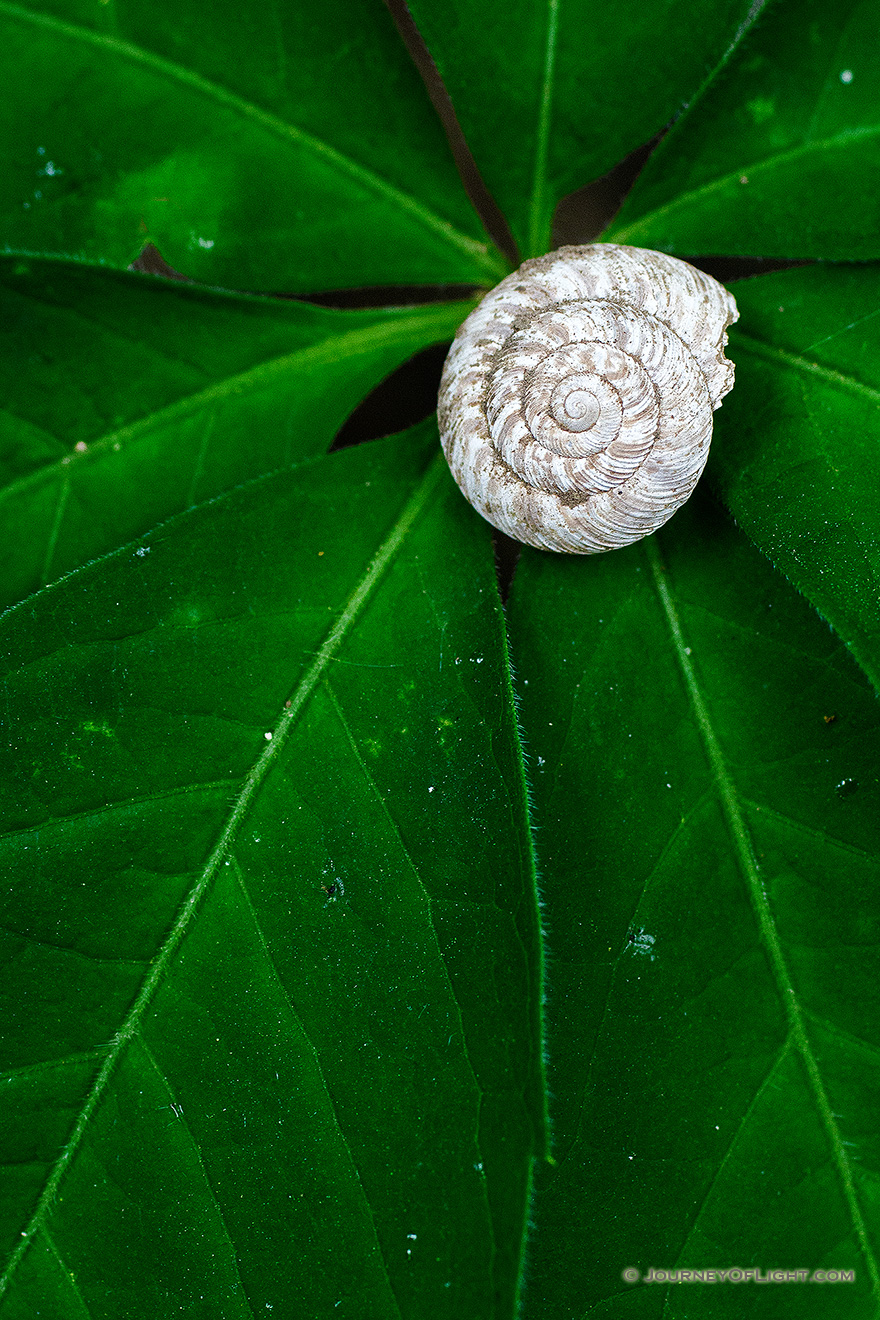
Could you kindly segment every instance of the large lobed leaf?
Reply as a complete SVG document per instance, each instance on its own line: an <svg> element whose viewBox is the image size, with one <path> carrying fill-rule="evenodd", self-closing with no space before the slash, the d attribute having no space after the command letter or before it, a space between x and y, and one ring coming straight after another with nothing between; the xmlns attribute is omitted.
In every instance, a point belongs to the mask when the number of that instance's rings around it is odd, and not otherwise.
<svg viewBox="0 0 880 1320"><path fill-rule="evenodd" d="M0 582L0 604L10 604L54 578L122 544L174 514L257 475L326 451L339 427L364 394L416 350L451 336L472 304L451 302L410 308L342 312L304 304L210 292L148 277L59 263L16 259L0 261L0 533L6 549Z"/></svg>
<svg viewBox="0 0 880 1320"><path fill-rule="evenodd" d="M532 1161L544 1152L544 1092L539 1044L541 960L523 779L488 535L436 463L432 427L353 453L318 458L357 399L414 349L452 334L467 305L350 314L199 290L23 256L0 266L5 601L36 591L0 620L8 798L2 830L4 960L0 1318L285 1315L509 1317L516 1308ZM532 760L550 947L549 1045L557 1162L538 1176L524 1315L718 1315L865 1316L880 1291L877 1262L877 710L872 691L837 637L877 682L876 516L863 474L876 466L876 271L797 270L736 287L743 320L730 341L739 383L723 409L710 473L741 526L834 625L835 634L705 500L643 546L589 562L525 553L509 610ZM149 237L187 274L260 290L493 278L504 270L469 211L436 123L381 4L216 8L1 4L10 164L0 188L5 245L126 265ZM776 2L687 110L644 172L614 235L679 251L851 256L873 253L874 63L875 3ZM628 10L553 4L473 11L413 0L479 163L528 251L544 250L553 203L663 126L742 32L745 4ZM749 1289L624 1284L625 1267L852 1267L854 1285Z"/></svg>
<svg viewBox="0 0 880 1320"><path fill-rule="evenodd" d="M508 609L531 770L549 945L548 1062L556 1163L537 1182L525 1315L555 1320L563 1316L873 1316L880 1296L880 1162L874 1101L880 1079L880 1001L877 994L880 929L880 713L873 690L836 637L710 501L697 497L656 538L588 562L526 551ZM853 1269L855 1283L776 1286L626 1283L625 1269Z"/></svg>
<svg viewBox="0 0 880 1320"><path fill-rule="evenodd" d="M45 1315L313 1316L509 1315L515 1300L532 1157L543 1150L536 903L520 760L488 531L468 517L436 452L436 429L421 432L330 456L257 481L177 519L9 610L0 624L7 797L3 815L2 1156L2 1320Z"/></svg>
<svg viewBox="0 0 880 1320"><path fill-rule="evenodd" d="M683 254L740 254L767 257L863 260L880 256L880 202L875 188L866 185L880 165L880 52L876 38L880 17L880 0L773 0L700 98L696 98L650 159L606 236L616 241Z"/></svg>
<svg viewBox="0 0 880 1320"><path fill-rule="evenodd" d="M23 4L0 2L0 68L4 89L0 117L5 162L0 184L0 229L5 250L76 256L126 267L150 239L174 268L196 279L241 289L300 291L396 282L495 281L504 270L467 201L435 114L382 3L328 0L319 7L274 1L204 6L192 0L115 0L108 4L69 0L36 0Z"/></svg>

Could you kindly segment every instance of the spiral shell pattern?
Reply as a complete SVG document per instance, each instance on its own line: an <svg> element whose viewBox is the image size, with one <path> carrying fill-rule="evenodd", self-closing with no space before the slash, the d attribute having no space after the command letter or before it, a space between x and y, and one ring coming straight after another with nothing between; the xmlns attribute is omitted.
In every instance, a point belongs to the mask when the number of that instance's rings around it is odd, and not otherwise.
<svg viewBox="0 0 880 1320"><path fill-rule="evenodd" d="M630 544L660 527L690 495L705 465L712 431L712 413L733 386L733 365L723 357L727 327L739 317L733 297L715 280L683 262L660 253L610 243L566 248L527 262L490 292L459 330L444 367L438 405L441 439L454 477L470 502L495 526L515 538L542 549L590 554Z"/></svg>

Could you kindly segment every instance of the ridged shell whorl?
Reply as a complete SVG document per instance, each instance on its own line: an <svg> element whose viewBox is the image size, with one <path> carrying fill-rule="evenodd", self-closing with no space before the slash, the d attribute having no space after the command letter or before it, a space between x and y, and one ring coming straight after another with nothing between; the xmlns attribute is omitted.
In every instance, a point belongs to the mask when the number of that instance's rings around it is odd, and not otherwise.
<svg viewBox="0 0 880 1320"><path fill-rule="evenodd" d="M543 549L589 554L627 545L659 528L691 494L707 459L714 410L733 386L734 366L723 357L727 327L739 317L733 297L715 280L683 262L660 253L611 244L564 248L527 262L490 292L459 330L444 367L438 406L441 438L454 477L470 502L494 525L516 539Z"/></svg>

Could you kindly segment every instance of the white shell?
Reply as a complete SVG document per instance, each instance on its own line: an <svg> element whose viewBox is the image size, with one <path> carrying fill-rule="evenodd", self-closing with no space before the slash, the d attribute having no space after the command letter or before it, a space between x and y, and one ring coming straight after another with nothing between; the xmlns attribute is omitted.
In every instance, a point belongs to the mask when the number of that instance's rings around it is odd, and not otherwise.
<svg viewBox="0 0 880 1320"><path fill-rule="evenodd" d="M452 473L467 498L487 520L506 534L539 548L586 555L630 544L660 527L690 495L707 460L714 410L733 386L734 366L723 357L727 327L739 318L734 299L721 284L684 262L661 253L612 244L566 247L525 263L488 294L460 328L444 366L438 405L441 439Z"/></svg>

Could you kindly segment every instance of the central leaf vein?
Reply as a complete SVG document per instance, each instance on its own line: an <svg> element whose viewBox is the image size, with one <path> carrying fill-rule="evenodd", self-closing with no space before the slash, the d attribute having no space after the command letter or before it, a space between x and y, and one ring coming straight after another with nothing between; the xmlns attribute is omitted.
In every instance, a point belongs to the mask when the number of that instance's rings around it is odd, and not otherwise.
<svg viewBox="0 0 880 1320"><path fill-rule="evenodd" d="M323 140L193 71L131 42L60 20L53 15L37 13L0 0L0 12L13 21L40 27L58 36L89 45L127 60L182 85L262 127L287 143L292 143L361 186L412 217L423 226L442 236L452 245L475 259L495 276L504 270L503 264L488 251L486 244L465 234L425 204Z"/></svg>
<svg viewBox="0 0 880 1320"><path fill-rule="evenodd" d="M744 177L753 183L757 174L768 172L781 165L800 163L805 158L848 145L852 142L880 136L880 126L873 125L845 130L829 138L802 143L753 163L743 162L733 170L690 189L680 191L672 200L648 210L628 224L618 228L612 227L610 235L614 242L625 243L632 237L638 238L640 232L646 225L654 223L658 218L680 211L688 211L694 203L732 186L740 187Z"/></svg>
<svg viewBox="0 0 880 1320"><path fill-rule="evenodd" d="M534 173L529 221L529 256L541 255L545 249L545 225L544 221L547 166L548 159L557 43L559 0L548 0L547 35L538 118Z"/></svg>
<svg viewBox="0 0 880 1320"><path fill-rule="evenodd" d="M875 1294L880 1294L880 1270L869 1241L865 1221L857 1199L851 1164L809 1039L804 1015L785 960L781 942L767 897L736 787L723 755L684 635L677 608L655 538L643 542L655 587L668 626L691 706L704 746L734 849L766 950L788 1025L790 1041L802 1060L841 1185L854 1230L862 1250Z"/></svg>
<svg viewBox="0 0 880 1320"><path fill-rule="evenodd" d="M319 682L327 666L369 600L437 486L446 466L441 453L433 460L332 627L313 662L305 672L259 756L246 777L219 838L157 954L133 1004L121 1026L76 1121L69 1140L55 1164L27 1228L23 1230L0 1281L0 1299L4 1295L36 1232L41 1228L58 1191L60 1184L80 1145L125 1049L139 1031L140 1025L220 866L228 862L231 846L265 778L279 758L297 718Z"/></svg>
<svg viewBox="0 0 880 1320"><path fill-rule="evenodd" d="M801 354L769 344L751 335L738 331L733 331L736 343L755 355L820 379L826 383L849 392L867 398L875 407L880 401L880 389L865 383L850 375L806 358Z"/></svg>
<svg viewBox="0 0 880 1320"><path fill-rule="evenodd" d="M314 373L324 366L411 340L415 331L424 326L430 329L435 322L439 336L452 332L473 304L442 304L383 323L376 323L328 337L316 344L270 360L219 381L137 420L90 440L85 451L65 455L58 460L23 475L0 489L0 503L13 498L29 488L38 487L62 475L68 478L77 468L159 429L171 425L220 403L294 379L298 375Z"/></svg>

